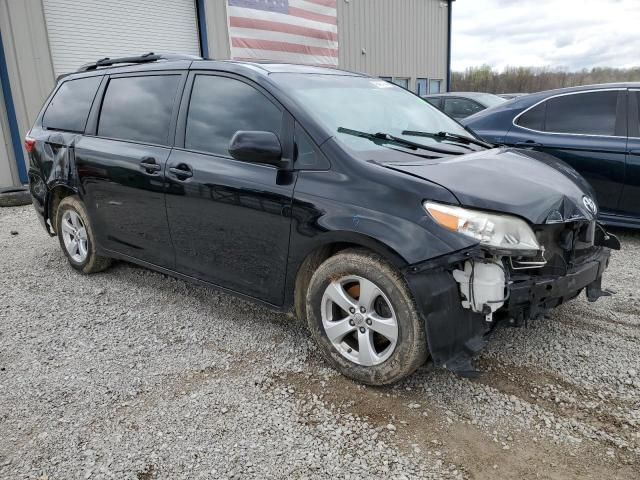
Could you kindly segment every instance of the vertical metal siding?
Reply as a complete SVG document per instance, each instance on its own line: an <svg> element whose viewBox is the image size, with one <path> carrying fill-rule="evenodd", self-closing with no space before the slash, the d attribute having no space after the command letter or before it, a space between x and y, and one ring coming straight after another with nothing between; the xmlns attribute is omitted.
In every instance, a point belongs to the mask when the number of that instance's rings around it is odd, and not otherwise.
<svg viewBox="0 0 640 480"><path fill-rule="evenodd" d="M42 4L41 0L0 0L0 32L3 42L9 82L11 89L19 137L23 138L35 119L46 97L54 85L54 76L50 54ZM17 183L16 168L13 149L8 149L4 142L0 142L1 151L0 160L9 159L10 169L13 173L11 179L1 177L0 182L6 184L10 182ZM5 105L0 115L6 117ZM27 158L25 151L22 155ZM6 168L0 170L7 172Z"/></svg>
<svg viewBox="0 0 640 480"><path fill-rule="evenodd" d="M410 87L415 88L415 78L446 79L447 61L447 2L439 0L338 0L338 24L340 48L339 57L339 67L373 75L411 78ZM362 53L363 48L367 54Z"/></svg>
<svg viewBox="0 0 640 480"><path fill-rule="evenodd" d="M13 186L19 184L19 177L16 166L12 145L12 141L9 129L9 123L4 102L4 93L0 83L0 188Z"/></svg>
<svg viewBox="0 0 640 480"><path fill-rule="evenodd" d="M228 59L230 56L230 49L228 33L226 6L227 0L205 0L205 6L209 53L210 57L216 59Z"/></svg>
<svg viewBox="0 0 640 480"><path fill-rule="evenodd" d="M380 76L405 77L410 78L410 88L414 88L416 78L441 79L445 85L447 62L447 2L439 0L337 0L339 43L339 68ZM205 0L205 6L210 55L214 58L227 59L230 55L226 11L226 0ZM364 47L366 54L361 54Z"/></svg>

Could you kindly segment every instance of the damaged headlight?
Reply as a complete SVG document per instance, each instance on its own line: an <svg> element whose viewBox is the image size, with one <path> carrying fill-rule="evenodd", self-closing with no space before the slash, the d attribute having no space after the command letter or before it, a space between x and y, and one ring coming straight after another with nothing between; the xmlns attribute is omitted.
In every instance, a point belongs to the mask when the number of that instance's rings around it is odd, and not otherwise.
<svg viewBox="0 0 640 480"><path fill-rule="evenodd" d="M441 226L451 231L457 232L478 240L482 246L507 251L537 251L541 249L533 231L525 221L515 216L497 214L448 205L425 201L424 207L434 220Z"/></svg>

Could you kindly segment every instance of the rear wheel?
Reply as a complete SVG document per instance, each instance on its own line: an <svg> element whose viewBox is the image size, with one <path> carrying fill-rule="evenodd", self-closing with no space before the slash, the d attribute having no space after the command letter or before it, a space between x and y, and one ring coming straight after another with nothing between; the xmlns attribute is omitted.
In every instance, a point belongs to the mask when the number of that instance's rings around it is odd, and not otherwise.
<svg viewBox="0 0 640 480"><path fill-rule="evenodd" d="M89 222L86 209L81 201L75 196L64 197L58 207L56 217L56 231L63 251L72 267L85 273L92 273L104 270L111 264L111 259L97 255L95 251L95 243L93 231Z"/></svg>
<svg viewBox="0 0 640 480"><path fill-rule="evenodd" d="M403 278L394 268L377 255L361 250L347 250L325 261L313 275L307 293L307 315L309 329L329 362L343 374L363 383L378 385L392 383L412 373L427 359L427 349L424 328Z"/></svg>

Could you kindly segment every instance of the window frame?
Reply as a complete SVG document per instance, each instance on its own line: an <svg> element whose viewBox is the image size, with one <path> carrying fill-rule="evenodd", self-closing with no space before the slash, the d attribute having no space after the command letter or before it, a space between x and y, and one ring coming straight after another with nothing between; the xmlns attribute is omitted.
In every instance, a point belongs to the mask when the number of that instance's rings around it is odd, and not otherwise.
<svg viewBox="0 0 640 480"><path fill-rule="evenodd" d="M414 93L419 96L422 97L429 95L429 78L423 77L416 77L414 84ZM425 84L425 90L426 90L424 94L420 94L417 90L418 90L418 86L420 82L420 81L424 80Z"/></svg>
<svg viewBox="0 0 640 480"><path fill-rule="evenodd" d="M326 171L331 170L331 162L322 151L315 141L298 121L294 121L293 130L293 170L298 171ZM319 156L321 161L323 160L326 166L321 168L317 166L315 168L303 167L299 167L296 163L298 159L299 150L297 146L298 144L296 135L299 130L306 136L313 146L316 154Z"/></svg>
<svg viewBox="0 0 640 480"><path fill-rule="evenodd" d="M177 117L174 143L173 148L187 152L227 159L233 161L245 163L235 159L231 156L211 152L185 148L185 143L187 120L194 83L197 76L225 77L236 80L256 89L261 93L282 112L282 118L280 130L278 136L283 152L282 158L285 160L293 158L293 119L287 110L277 99L261 86L245 77L229 72L205 70L190 70L185 83ZM272 165L260 164L269 168L278 168Z"/></svg>
<svg viewBox="0 0 640 480"><path fill-rule="evenodd" d="M96 138L123 142L141 145L149 145L167 148L172 148L174 144L179 105L182 97L187 76L187 71L183 70L154 70L150 71L139 71L127 73L118 73L105 75L96 95L85 130L85 135ZM98 135L98 127L103 105L108 87L109 83L113 79L133 77L147 77L150 76L180 76L177 86L170 119L166 145L162 144L146 142L136 140L110 137Z"/></svg>
<svg viewBox="0 0 640 480"><path fill-rule="evenodd" d="M434 95L443 93L442 91L443 79L435 78L429 78L428 89L428 95ZM434 82L438 82L438 91L436 92L432 92L431 89L431 83Z"/></svg>
<svg viewBox="0 0 640 480"><path fill-rule="evenodd" d="M581 137L612 138L627 138L627 135L609 135L581 133L559 132L532 129L518 124L517 122L522 115L544 103L556 98L565 96L616 91L618 94L616 109L616 117L615 128L617 129L619 122L623 122L622 129L627 131L628 125L628 121L626 111L626 105L628 101L625 97L621 101L621 94L625 95L628 89L624 87L618 87L616 88L592 89L561 93L550 96L540 100L522 111L512 119L512 125L520 129L540 134L557 135L567 135ZM546 126L546 111L544 125Z"/></svg>
<svg viewBox="0 0 640 480"><path fill-rule="evenodd" d="M397 86L411 92L411 83L412 78L411 77L399 76L394 76L391 83L392 83ZM406 79L407 85L406 87L395 82L400 81L405 81Z"/></svg>
<svg viewBox="0 0 640 480"><path fill-rule="evenodd" d="M102 91L107 76L102 73L95 75L90 75L74 77L70 77L59 82L50 94L46 101L44 106L41 110L35 123L44 130L81 134L85 134L88 129L92 113L96 105ZM94 94L82 131L70 130L57 128L47 127L44 124L44 117L53 100L63 85L69 82L100 77L96 91Z"/></svg>
<svg viewBox="0 0 640 480"><path fill-rule="evenodd" d="M629 88L627 95L627 103L628 107L627 114L627 128L628 138L633 139L640 139L640 88ZM633 126L635 131L631 131Z"/></svg>

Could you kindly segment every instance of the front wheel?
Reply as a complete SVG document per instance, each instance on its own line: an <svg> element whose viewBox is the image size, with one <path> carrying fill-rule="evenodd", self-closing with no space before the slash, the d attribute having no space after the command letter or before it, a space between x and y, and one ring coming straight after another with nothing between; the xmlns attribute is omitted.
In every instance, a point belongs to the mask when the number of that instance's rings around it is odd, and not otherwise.
<svg viewBox="0 0 640 480"><path fill-rule="evenodd" d="M63 251L72 267L85 273L94 273L106 269L111 263L111 259L97 255L95 249L95 239L84 204L76 196L68 196L63 199L58 206L56 218L56 231Z"/></svg>
<svg viewBox="0 0 640 480"><path fill-rule="evenodd" d="M394 268L377 255L363 250L346 250L326 260L313 275L307 293L307 316L309 329L328 361L343 374L360 382L373 385L381 385L395 382L413 373L427 359L427 348L424 327L416 310L414 302L403 278Z"/></svg>

